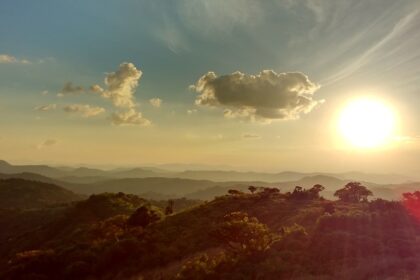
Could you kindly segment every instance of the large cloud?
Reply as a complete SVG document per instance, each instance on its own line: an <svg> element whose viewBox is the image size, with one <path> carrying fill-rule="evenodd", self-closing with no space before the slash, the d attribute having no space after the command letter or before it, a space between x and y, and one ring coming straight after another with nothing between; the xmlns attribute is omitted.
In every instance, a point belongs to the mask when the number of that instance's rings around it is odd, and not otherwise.
<svg viewBox="0 0 420 280"><path fill-rule="evenodd" d="M124 112L116 112L112 114L111 119L113 124L115 125L119 125L123 126L132 125L149 126L151 123L149 120L143 117L141 112L138 112L134 109L130 109Z"/></svg>
<svg viewBox="0 0 420 280"><path fill-rule="evenodd" d="M63 110L68 113L78 113L87 118L88 117L92 117L100 114L105 112L105 109L101 107L97 107L83 104L70 104L72 105L67 105L63 107Z"/></svg>
<svg viewBox="0 0 420 280"><path fill-rule="evenodd" d="M111 100L114 106L122 108L131 108L135 107L135 101L134 94L136 89L138 85L138 82L142 75L142 71L136 68L134 64L130 63L123 63L119 65L118 71L114 72L108 73L105 78L105 82L106 88L104 89L98 85L94 85L90 87L90 90L95 93L100 93L102 97L106 98Z"/></svg>
<svg viewBox="0 0 420 280"><path fill-rule="evenodd" d="M244 117L266 121L277 119L287 120L292 119L297 119L302 114L309 113L314 107L323 102L322 100L315 100L312 95L320 87L309 80L307 76L299 72L281 73L277 73L272 70L265 70L256 75L250 75L242 73L238 71L228 75L218 76L213 72L209 72L201 77L191 88L199 94L196 99L195 104L205 106L220 107L225 108L225 117Z"/></svg>

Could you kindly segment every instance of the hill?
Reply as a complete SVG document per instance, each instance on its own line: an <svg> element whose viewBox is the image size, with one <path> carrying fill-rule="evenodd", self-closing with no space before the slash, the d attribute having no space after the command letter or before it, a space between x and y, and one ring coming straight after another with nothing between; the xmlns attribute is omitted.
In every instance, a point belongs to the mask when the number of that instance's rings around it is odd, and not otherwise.
<svg viewBox="0 0 420 280"><path fill-rule="evenodd" d="M46 183L22 179L0 179L0 208L39 208L61 203L65 203L80 200L82 197L72 192L53 184Z"/></svg>
<svg viewBox="0 0 420 280"><path fill-rule="evenodd" d="M43 223L19 236L9 237L11 244L0 243L0 251L6 257L0 265L0 278L5 279L106 279L299 279L336 279L351 280L386 279L417 279L420 274L419 257L420 224L400 202L375 201L367 203L332 202L316 198L302 200L267 189L256 193L224 195L212 201L166 216L162 216L159 209L140 198L132 195L118 194L95 195L84 201L76 203L47 223Z"/></svg>

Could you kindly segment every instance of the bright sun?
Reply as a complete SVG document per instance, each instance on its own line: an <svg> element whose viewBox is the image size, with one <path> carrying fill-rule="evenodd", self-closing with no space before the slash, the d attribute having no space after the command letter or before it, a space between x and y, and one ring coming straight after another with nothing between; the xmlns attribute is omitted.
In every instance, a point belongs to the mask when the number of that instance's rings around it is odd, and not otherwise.
<svg viewBox="0 0 420 280"><path fill-rule="evenodd" d="M343 137L353 146L360 148L373 148L381 146L387 143L391 138L394 130L395 122L394 114L390 108L383 103L381 101L367 98L362 98L350 102L342 111L339 120L339 129Z"/></svg>

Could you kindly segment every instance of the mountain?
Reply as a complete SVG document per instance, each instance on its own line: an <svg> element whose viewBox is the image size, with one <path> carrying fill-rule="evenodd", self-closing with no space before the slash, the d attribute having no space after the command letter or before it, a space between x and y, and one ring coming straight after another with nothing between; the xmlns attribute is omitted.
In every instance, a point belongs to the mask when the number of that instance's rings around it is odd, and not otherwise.
<svg viewBox="0 0 420 280"><path fill-rule="evenodd" d="M17 166L13 165L10 164L5 161L0 161L0 173L4 173L8 174L13 173L36 173L44 176L51 177L56 177L65 176L66 172L62 170L45 165L21 165Z"/></svg>
<svg viewBox="0 0 420 280"><path fill-rule="evenodd" d="M378 184L396 184L414 181L414 179L403 175L393 174L380 174L357 172L333 173L326 173L318 172L308 173L288 171L276 173L252 172L248 172L217 170L209 170L199 169L180 171L177 169L170 171L164 169L152 167L130 168L131 169L121 168L109 170L104 170L84 167L76 168L51 167L44 165L26 165L18 166L12 165L4 161L0 161L0 172L5 174L29 172L34 173L72 183L89 183L102 181L114 178L143 178L154 177L177 178L200 180L206 180L218 182L234 181L239 182L261 181L271 183L296 181L305 177L316 176L330 176L349 181L359 181L372 182ZM178 166L188 167L188 165L180 165ZM81 179L81 178L89 177L89 179Z"/></svg>
<svg viewBox="0 0 420 280"><path fill-rule="evenodd" d="M0 208L19 208L23 209L32 208L37 208L49 206L62 203L66 203L83 199L82 197L74 193L56 185L37 181L30 181L30 180L11 178L13 179L4 179L0 180Z"/></svg>
<svg viewBox="0 0 420 280"><path fill-rule="evenodd" d="M174 197L178 197L188 193L214 186L218 183L206 180L195 180L176 178L150 177L152 178L136 178L114 179L98 182L88 184L72 185L66 185L67 188L77 193L86 194L109 192L122 192L134 194L139 194L155 192L164 195L170 195ZM222 185L229 185L229 183L222 183Z"/></svg>

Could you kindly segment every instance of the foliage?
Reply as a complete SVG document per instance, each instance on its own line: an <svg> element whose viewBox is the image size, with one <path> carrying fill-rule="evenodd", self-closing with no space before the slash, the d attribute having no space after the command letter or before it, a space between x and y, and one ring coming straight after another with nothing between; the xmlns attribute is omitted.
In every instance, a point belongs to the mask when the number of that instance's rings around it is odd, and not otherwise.
<svg viewBox="0 0 420 280"><path fill-rule="evenodd" d="M357 202L362 202L360 201L366 202L368 196L373 196L372 192L358 182L351 182L347 184L346 184L344 188L337 190L334 194L334 196L338 197L341 201L354 203Z"/></svg>
<svg viewBox="0 0 420 280"><path fill-rule="evenodd" d="M267 226L259 222L257 218L253 217L249 217L245 212L233 212L224 216L223 221L218 227L214 235L223 244L231 251L238 254L252 254L264 251L268 249L275 239L275 236L272 234Z"/></svg>
<svg viewBox="0 0 420 280"><path fill-rule="evenodd" d="M326 188L319 184L316 184L311 188L307 190L297 185L293 191L293 192L287 194L287 195L289 199L300 200L305 200L318 199L320 198L319 193L325 189Z"/></svg>
<svg viewBox="0 0 420 280"><path fill-rule="evenodd" d="M145 227L152 223L159 221L161 218L161 214L157 211L145 206L143 206L139 208L128 218L127 223L130 226L138 226Z"/></svg>

